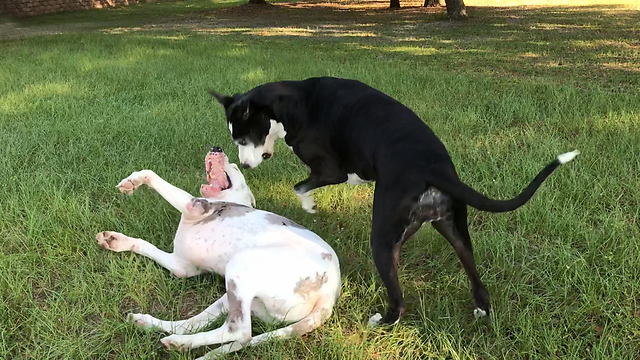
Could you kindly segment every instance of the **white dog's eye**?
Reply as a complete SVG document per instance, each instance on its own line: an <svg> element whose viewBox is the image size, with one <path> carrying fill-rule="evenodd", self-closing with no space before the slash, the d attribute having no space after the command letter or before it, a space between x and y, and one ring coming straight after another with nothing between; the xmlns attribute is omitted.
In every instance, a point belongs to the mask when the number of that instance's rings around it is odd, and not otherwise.
<svg viewBox="0 0 640 360"><path fill-rule="evenodd" d="M245 146L247 145L247 141L244 139L241 140L237 143L241 146Z"/></svg>

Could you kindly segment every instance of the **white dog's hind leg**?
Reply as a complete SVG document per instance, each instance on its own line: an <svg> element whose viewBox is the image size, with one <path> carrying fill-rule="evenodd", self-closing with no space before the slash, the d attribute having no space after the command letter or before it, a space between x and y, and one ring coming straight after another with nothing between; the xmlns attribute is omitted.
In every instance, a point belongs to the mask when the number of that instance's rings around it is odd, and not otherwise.
<svg viewBox="0 0 640 360"><path fill-rule="evenodd" d="M193 276L201 273L201 271L195 267L186 263L175 255L162 251L152 244L144 240L127 236L116 232L104 231L96 235L96 239L99 245L106 249L118 252L131 251L152 259L163 267L172 272L175 276L180 278Z"/></svg>
<svg viewBox="0 0 640 360"><path fill-rule="evenodd" d="M229 353L237 351L248 346L254 346L267 341L277 338L285 338L293 336L299 336L310 332L324 323L330 316L332 312L333 303L325 300L319 300L311 313L299 321L274 331L268 332L254 337L247 343L234 342L229 344L225 344L195 360L212 360Z"/></svg>
<svg viewBox="0 0 640 360"><path fill-rule="evenodd" d="M177 210L184 214L188 214L187 206L193 198L193 196L187 192L172 185L150 170L143 170L133 173L128 177L122 180L117 186L120 191L129 195L141 185L145 184L154 189Z"/></svg>
<svg viewBox="0 0 640 360"><path fill-rule="evenodd" d="M166 332L179 335L192 333L206 326L228 310L228 305L227 294L224 294L223 296L199 314L189 319L177 321L164 321L147 314L128 314L127 320L134 323L140 327L147 329L159 329Z"/></svg>
<svg viewBox="0 0 640 360"><path fill-rule="evenodd" d="M219 328L206 332L189 335L171 335L160 340L166 348L177 348L181 350L185 350L202 346L237 341L245 343L251 340L251 305L255 294L254 290L236 281L230 277L227 281L228 316L223 325Z"/></svg>

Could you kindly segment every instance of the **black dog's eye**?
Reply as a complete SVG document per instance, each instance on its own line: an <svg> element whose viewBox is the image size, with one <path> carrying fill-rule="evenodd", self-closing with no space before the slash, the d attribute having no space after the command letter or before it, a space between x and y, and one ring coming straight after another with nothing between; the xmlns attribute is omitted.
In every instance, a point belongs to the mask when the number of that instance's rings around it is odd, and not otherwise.
<svg viewBox="0 0 640 360"><path fill-rule="evenodd" d="M247 145L247 141L244 139L241 140L237 143L241 146L245 146Z"/></svg>

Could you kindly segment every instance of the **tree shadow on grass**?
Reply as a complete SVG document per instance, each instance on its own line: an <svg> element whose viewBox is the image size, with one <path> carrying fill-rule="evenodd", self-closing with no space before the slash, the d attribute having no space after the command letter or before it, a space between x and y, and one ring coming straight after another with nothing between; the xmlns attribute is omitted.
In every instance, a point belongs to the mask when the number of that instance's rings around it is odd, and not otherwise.
<svg viewBox="0 0 640 360"><path fill-rule="evenodd" d="M616 6L503 8L499 7L475 7L470 9L470 21L462 22L448 22L443 9L431 9L413 5L397 11L386 10L384 1L360 2L343 3L306 2L302 3L281 3L264 7L238 7L222 9L199 15L184 23L187 31L215 35L234 35L250 40L272 42L298 40L314 45L327 44L328 50L343 51L369 50L357 53L361 56L383 56L390 53L410 61L417 60L428 66L470 74L484 73L498 76L543 78L562 82L574 80L587 84L593 82L624 89L632 88L640 83L640 66L637 61L640 42L640 13Z"/></svg>
<svg viewBox="0 0 640 360"><path fill-rule="evenodd" d="M447 22L444 8L423 8L419 2L407 2L401 10L388 10L386 1L373 1L339 1L329 2L315 1L276 3L263 6L247 5L200 11L148 21L141 20L137 25L100 24L96 28L106 33L157 32L178 31L185 37L197 34L215 36L246 42L273 43L302 42L309 46L325 46L328 52L347 52L359 57L394 56L400 61L417 61L422 65L465 74L487 74L500 77L533 78L561 82L577 82L585 86L596 84L618 89L628 89L640 85L640 66L637 60L640 47L640 12L629 10L623 6L547 7L469 7L470 19L465 22ZM24 26L26 33L38 33L36 27ZM56 32L75 31L70 25L67 30L56 28Z"/></svg>

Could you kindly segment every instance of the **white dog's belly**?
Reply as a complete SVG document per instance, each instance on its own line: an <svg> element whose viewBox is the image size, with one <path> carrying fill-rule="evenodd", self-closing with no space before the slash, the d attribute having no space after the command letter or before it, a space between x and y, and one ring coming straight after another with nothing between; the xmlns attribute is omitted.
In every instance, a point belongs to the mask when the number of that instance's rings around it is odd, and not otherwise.
<svg viewBox="0 0 640 360"><path fill-rule="evenodd" d="M336 259L327 257L317 256L315 249L303 247L274 246L272 247L248 249L233 256L230 261L226 270L228 278L238 277L248 286L257 289L252 305L252 314L267 322L292 322L300 320L309 314L321 297L331 293L331 298L326 300L335 301L339 293L339 288L341 284L339 266ZM252 276L244 276L245 273Z"/></svg>
<svg viewBox="0 0 640 360"><path fill-rule="evenodd" d="M302 303L298 301L291 301L291 299L283 299L264 297L257 297L253 300L251 309L252 315L267 323L286 323L298 321L306 316L312 311L314 304L310 303Z"/></svg>
<svg viewBox="0 0 640 360"><path fill-rule="evenodd" d="M181 226L178 230L174 242L174 253L186 262L194 265L203 271L214 272L224 275L226 265L231 255L243 245L241 237L242 235L235 231L231 228L223 226L213 227L202 226L186 227Z"/></svg>

